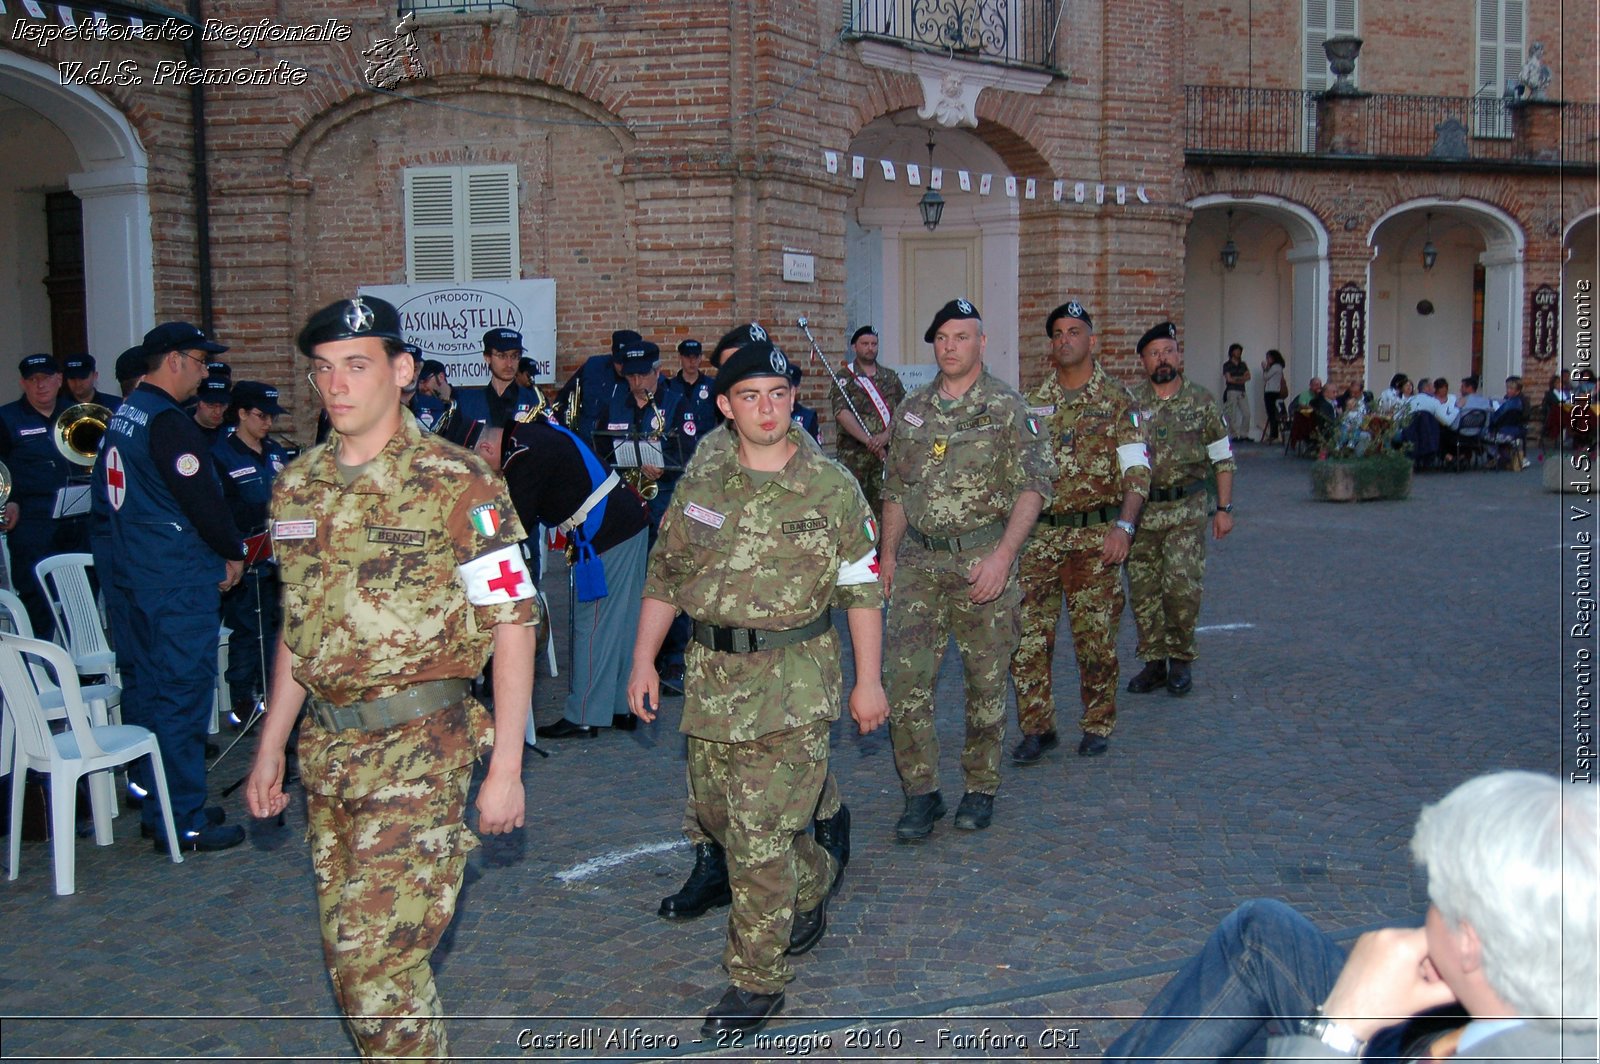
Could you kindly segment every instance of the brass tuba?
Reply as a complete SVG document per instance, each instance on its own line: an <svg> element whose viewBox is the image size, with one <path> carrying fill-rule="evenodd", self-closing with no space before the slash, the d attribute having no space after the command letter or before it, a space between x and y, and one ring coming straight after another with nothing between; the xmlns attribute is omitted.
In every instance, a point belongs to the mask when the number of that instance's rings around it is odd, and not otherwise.
<svg viewBox="0 0 1600 1064"><path fill-rule="evenodd" d="M93 403L79 403L62 412L55 422L54 443L59 453L69 461L84 467L92 466L97 456L102 439L113 414L107 407Z"/></svg>
<svg viewBox="0 0 1600 1064"><path fill-rule="evenodd" d="M0 463L0 510L3 510L9 501L13 488L13 481L9 469L4 463Z"/></svg>

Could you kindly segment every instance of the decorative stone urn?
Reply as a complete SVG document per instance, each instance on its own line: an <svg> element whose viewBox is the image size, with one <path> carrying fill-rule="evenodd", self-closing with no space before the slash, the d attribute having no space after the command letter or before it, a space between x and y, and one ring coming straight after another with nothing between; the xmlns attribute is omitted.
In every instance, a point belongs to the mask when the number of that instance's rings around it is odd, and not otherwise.
<svg viewBox="0 0 1600 1064"><path fill-rule="evenodd" d="M1359 92L1351 78L1364 41L1354 36L1330 37L1323 42L1323 48L1335 78L1334 83L1325 91L1332 95L1351 95Z"/></svg>

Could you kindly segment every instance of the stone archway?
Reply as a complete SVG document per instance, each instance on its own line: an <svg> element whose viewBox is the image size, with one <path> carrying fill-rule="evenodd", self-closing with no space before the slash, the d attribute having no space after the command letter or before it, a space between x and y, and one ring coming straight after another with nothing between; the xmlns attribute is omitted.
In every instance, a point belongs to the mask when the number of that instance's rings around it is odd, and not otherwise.
<svg viewBox="0 0 1600 1064"><path fill-rule="evenodd" d="M0 296L0 314L15 324L23 350L48 350L48 332L38 336L38 321L48 319L48 301L41 287L30 291L31 281L45 274L42 219L36 227L15 224L17 211L28 212L30 196L42 199L41 186L63 185L77 196L82 206L87 337L89 349L105 362L136 341L154 324L155 306L151 219L148 188L148 158L135 130L121 112L88 87L63 86L55 68L0 50L0 109L8 105L14 114L7 125L13 136L33 136L21 155L9 152L0 157L0 200L8 200L13 224L0 224L0 278L7 272L27 283L7 286L17 297Z"/></svg>
<svg viewBox="0 0 1600 1064"><path fill-rule="evenodd" d="M1550 372L1557 372L1560 367L1571 367L1582 349L1587 351L1587 359L1593 369L1596 356L1596 305L1600 295L1600 265L1597 261L1597 250L1600 246L1600 209L1591 209L1569 224L1563 236L1564 260L1562 274L1560 314L1561 334L1559 365Z"/></svg>

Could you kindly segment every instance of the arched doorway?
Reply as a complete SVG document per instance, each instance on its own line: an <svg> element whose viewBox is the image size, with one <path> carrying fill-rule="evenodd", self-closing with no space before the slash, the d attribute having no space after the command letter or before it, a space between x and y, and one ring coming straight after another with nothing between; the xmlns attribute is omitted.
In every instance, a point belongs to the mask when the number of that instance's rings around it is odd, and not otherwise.
<svg viewBox="0 0 1600 1064"><path fill-rule="evenodd" d="M56 70L15 54L0 52L0 147L0 183L0 318L16 324L13 342L20 351L52 350L51 297L41 280L50 268L46 206L81 212L82 298L80 333L89 351L106 364L154 324L155 305L146 154L127 118L96 93L84 87L62 86ZM1 386L15 393L14 380L0 376Z"/></svg>
<svg viewBox="0 0 1600 1064"><path fill-rule="evenodd" d="M1597 248L1600 244L1600 213L1592 209L1569 226L1563 240L1565 256L1559 311L1561 330L1560 364L1550 368L1550 373L1559 372L1559 368L1571 368L1581 344L1587 350L1592 369L1596 354L1596 303L1600 296L1600 266L1597 262ZM1542 388L1545 381L1536 382Z"/></svg>
<svg viewBox="0 0 1600 1064"><path fill-rule="evenodd" d="M1473 373L1491 385L1522 369L1522 259L1525 238L1516 223L1497 207L1466 201L1417 200L1389 210L1372 229L1368 243L1376 249L1369 267L1368 354L1390 373L1403 372L1414 379L1444 377L1454 391L1462 377ZM1390 363L1380 362L1387 348Z"/></svg>
<svg viewBox="0 0 1600 1064"><path fill-rule="evenodd" d="M902 172L893 183L883 180L874 159L916 163L926 171L928 126L911 109L875 119L852 141L849 152L869 159L867 179L859 183L846 212L846 332L862 324L874 324L880 333L882 358L905 376L909 387L933 378L932 350L921 337L934 312L948 300L965 296L978 304L988 337L987 368L1014 386L1019 383L1018 296L1019 214L1017 204L997 187L988 197L976 194L980 174L993 174L997 185L1010 168L981 138L959 129L935 129L934 165L943 170L945 208L940 225L932 233L924 228L916 203L927 188L928 175L924 171L920 187L909 187ZM970 172L974 192L961 193L955 180L958 169Z"/></svg>
<svg viewBox="0 0 1600 1064"><path fill-rule="evenodd" d="M1185 284L1186 326L1184 344L1186 375L1222 398L1221 367L1230 344L1241 343L1252 374L1248 392L1254 430L1261 428L1265 415L1260 366L1266 350L1278 349L1286 359L1286 381L1293 394L1311 377L1327 374L1328 298L1328 234L1319 219L1307 208L1279 197L1207 195L1188 204L1195 213L1186 233ZM1222 251L1230 238L1238 254L1231 268L1223 262Z"/></svg>

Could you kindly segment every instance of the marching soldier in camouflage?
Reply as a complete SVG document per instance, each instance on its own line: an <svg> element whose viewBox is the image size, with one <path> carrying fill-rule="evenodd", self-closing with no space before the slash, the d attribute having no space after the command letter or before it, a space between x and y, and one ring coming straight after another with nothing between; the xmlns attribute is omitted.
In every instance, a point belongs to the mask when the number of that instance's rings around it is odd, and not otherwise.
<svg viewBox="0 0 1600 1064"><path fill-rule="evenodd" d="M940 370L933 382L906 398L894 420L885 485L881 576L891 598L887 643L894 649L887 663L892 747L907 803L894 831L900 841L926 838L945 811L938 780L939 757L931 692L950 635L955 636L965 670L966 736L962 758L965 792L955 818L956 828L978 831L990 825L998 786L1007 671L1018 641L1020 595L1015 560L1051 492L1056 470L1048 448L1018 393L983 369L986 340L979 312L969 301L957 299L939 309L926 333Z"/></svg>
<svg viewBox="0 0 1600 1064"><path fill-rule="evenodd" d="M1233 527L1232 483L1235 465L1227 426L1210 392L1183 377L1183 361L1174 324L1165 321L1144 334L1137 347L1147 378L1133 390L1152 456L1151 489L1145 517L1127 562L1130 595L1138 633L1138 655L1146 665L1127 685L1131 693L1147 693L1164 684L1173 695L1185 695L1192 687L1191 663L1197 655L1195 633L1202 598L1205 557L1203 530L1207 508L1206 479L1214 471L1218 506L1211 522L1214 539L1222 540Z"/></svg>
<svg viewBox="0 0 1600 1064"><path fill-rule="evenodd" d="M829 606L847 611L858 678L848 704L863 733L879 726L889 711L881 683L882 599L875 563L875 526L858 487L842 468L802 441L803 432L792 424L787 358L767 341L744 345L718 368L717 405L738 434L734 447L700 447L665 516L650 565L628 692L630 708L644 720L653 720L660 690L653 659L679 607L694 619L681 730L688 735L688 776L695 823L724 848L731 883L732 909L723 961L732 985L707 1015L703 1035L754 1032L781 1008L792 971L785 957L812 949L826 928L826 903L838 879L839 863L806 833L827 774L830 722L837 717L842 676Z"/></svg>
<svg viewBox="0 0 1600 1064"><path fill-rule="evenodd" d="M878 361L879 337L871 325L856 329L851 344L854 359L841 379L845 391L834 390L832 411L839 433L836 458L856 477L875 515L882 516L882 485L894 411L905 398L905 388L896 372ZM862 423L852 411L851 405L867 423Z"/></svg>
<svg viewBox="0 0 1600 1064"><path fill-rule="evenodd" d="M1027 397L1029 414L1043 423L1058 470L1053 500L1041 517L1021 557L1019 572L1022 589L1022 636L1012 662L1022 740L1011 754L1014 764L1036 764L1047 750L1058 746L1051 672L1062 600L1065 595L1077 663L1082 704L1080 756L1103 755L1115 724L1118 671L1116 640L1124 605L1121 568L1132 543L1150 478L1150 465L1129 389L1107 374L1094 355L1097 344L1090 313L1074 300L1055 309L1046 320L1052 374Z"/></svg>
<svg viewBox="0 0 1600 1064"><path fill-rule="evenodd" d="M285 742L308 697L311 715L298 745L325 958L336 997L363 1058L448 1059L443 1009L431 976L430 956L454 914L468 852L478 844L463 820L473 763L484 750L493 750L476 803L481 832L499 834L523 825L524 794L520 771L525 716L531 701L534 637L533 585L520 548L524 533L503 484L480 458L422 431L400 397L415 367L401 346L399 314L381 299L362 297L330 305L312 316L298 338L335 433L285 469L277 481L270 527L283 581L284 617L261 742L248 782L247 801L254 816L274 816L288 805L283 786ZM467 687L493 649L496 702L493 726Z"/></svg>

